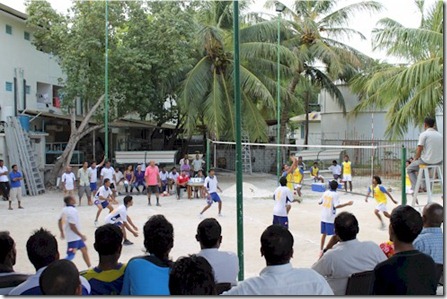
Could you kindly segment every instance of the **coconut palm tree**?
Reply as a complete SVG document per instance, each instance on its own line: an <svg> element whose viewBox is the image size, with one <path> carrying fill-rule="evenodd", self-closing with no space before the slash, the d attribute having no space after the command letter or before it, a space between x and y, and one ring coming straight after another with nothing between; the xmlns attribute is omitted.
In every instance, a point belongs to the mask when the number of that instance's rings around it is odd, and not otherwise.
<svg viewBox="0 0 447 299"><path fill-rule="evenodd" d="M199 13L198 49L201 54L196 64L188 74L184 82L180 103L181 108L187 115L185 127L189 133L195 132L198 125L207 128L209 134L218 139L235 140L235 117L233 93L233 73L234 63L233 59L232 18L232 1L203 1L202 5L203 13ZM266 125L261 110L275 111L276 77L277 66L276 62L277 48L276 42L277 32L276 21L266 21L254 24L242 24L240 31L240 52L241 64L240 69L243 130L248 131L251 140L267 141ZM295 58L292 52L285 47L281 47L281 70L284 77L291 74L289 66L293 64ZM281 97L291 102L293 98L286 88L281 88Z"/></svg>
<svg viewBox="0 0 447 299"><path fill-rule="evenodd" d="M424 1L415 1L422 15L420 26L416 28L407 28L395 21L387 18L380 20L373 32L373 38L374 49L386 50L387 54L408 61L408 63L398 65L388 64L377 64L367 72L357 75L352 81L353 90L359 94L362 101L355 109L354 114L372 106L388 109L387 117L389 121L386 132L388 137L393 138L401 137L407 130L410 124L422 124L426 115L435 116L436 110L443 107L443 2L439 1L430 7L426 15L424 13Z"/></svg>
<svg viewBox="0 0 447 299"><path fill-rule="evenodd" d="M300 80L309 80L318 87L324 89L335 98L340 107L346 112L343 96L334 83L337 80L347 81L368 63L371 59L342 41L347 38L358 37L366 39L362 33L347 26L349 19L360 11L378 12L383 8L380 3L373 1L367 1L351 4L337 9L338 0L326 1L309 1L297 0L290 6L286 6L284 13L287 25L290 30L290 38L284 41L283 45L291 49L299 63L295 63L292 80L288 83L288 91L293 94ZM286 114L290 103L284 98L281 122L281 140L285 143L285 129L288 119ZM267 8L273 7L273 0L266 4Z"/></svg>

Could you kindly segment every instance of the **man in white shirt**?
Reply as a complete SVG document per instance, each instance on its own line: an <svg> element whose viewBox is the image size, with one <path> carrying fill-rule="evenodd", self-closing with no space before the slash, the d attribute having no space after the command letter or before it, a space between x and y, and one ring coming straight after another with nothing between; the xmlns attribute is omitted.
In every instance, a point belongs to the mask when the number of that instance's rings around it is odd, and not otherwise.
<svg viewBox="0 0 447 299"><path fill-rule="evenodd" d="M348 212L341 212L336 217L334 223L336 239L337 244L332 248L326 248L324 255L311 267L324 277L331 287L335 295L341 296L346 294L346 289L349 278L352 274L366 271L373 270L378 263L386 260L386 256L377 244L370 241L360 242L356 237L359 231L358 221L354 215Z"/></svg>
<svg viewBox="0 0 447 299"><path fill-rule="evenodd" d="M170 194L173 189L173 186L176 185L177 179L179 175L179 173L177 171L176 167L173 167L171 170L171 171L168 176L168 190Z"/></svg>
<svg viewBox="0 0 447 299"><path fill-rule="evenodd" d="M195 177L198 173L199 170L203 170L202 169L203 164L205 164L205 160L204 162L202 158L201 160L199 154L196 154L195 158L192 163L194 173L193 176Z"/></svg>
<svg viewBox="0 0 447 299"><path fill-rule="evenodd" d="M210 168L209 173L209 174L206 178L204 184L205 190L205 194L207 198L206 204L207 202L207 204L201 212L200 211L199 217L202 217L203 213L208 209L210 208L214 201L218 203L218 216L222 216L221 212L222 206L222 202L218 194L217 195L217 190L222 191L218 185L217 177L215 175L215 170Z"/></svg>
<svg viewBox="0 0 447 299"><path fill-rule="evenodd" d="M282 226L278 225L271 225L265 230L261 236L261 255L265 258L267 266L261 271L259 276L246 279L228 291L222 294L234 296L243 295L292 295L296 296L303 295L333 295L333 292L326 280L322 276L312 269L300 268L293 268L290 260L293 256L293 247L294 239L289 230Z"/></svg>
<svg viewBox="0 0 447 299"><path fill-rule="evenodd" d="M409 176L411 182L412 190L415 190L417 176L419 169L419 165L423 164L434 165L442 163L443 159L443 135L434 129L435 123L435 119L430 117L426 117L424 121L424 127L425 131L420 134L415 156L413 161L407 168L407 172Z"/></svg>
<svg viewBox="0 0 447 299"><path fill-rule="evenodd" d="M111 167L111 163L108 161L107 163L106 161L105 167L101 169L100 178L101 184L104 184L105 179L109 179L110 183L110 188L112 191L112 201L113 203L117 203L115 200L116 195L115 176L115 171L113 167Z"/></svg>
<svg viewBox="0 0 447 299"><path fill-rule="evenodd" d="M68 196L67 195L73 196L75 187L76 177L72 170L71 166L67 166L66 169L65 173L63 174L61 179L63 187L64 192L64 196Z"/></svg>
<svg viewBox="0 0 447 299"><path fill-rule="evenodd" d="M105 217L105 223L118 225L122 229L123 235L124 240L123 245L133 245L133 243L127 239L126 228L130 232L136 237L138 237L138 228L136 227L127 213L128 208L133 205L133 199L131 195L126 195L123 200L124 204L115 209Z"/></svg>
<svg viewBox="0 0 447 299"><path fill-rule="evenodd" d="M87 267L91 267L90 259L88 253L87 248L84 242L87 237L80 232L80 224L78 212L75 207L76 202L75 197L70 195L63 198L66 205L63 209L58 221L58 225L61 235L61 239L64 239L66 235L68 245L67 246L67 256L65 259L69 260L73 260L78 249L81 251L82 255ZM64 221L66 226L63 228Z"/></svg>
<svg viewBox="0 0 447 299"><path fill-rule="evenodd" d="M100 164L96 165L96 161L92 161L91 165L89 168L90 184L90 188L91 194L95 195L97 190L98 173L97 170L98 167L102 167L105 161L105 157L104 157ZM90 199L91 201L91 196Z"/></svg>
<svg viewBox="0 0 447 299"><path fill-rule="evenodd" d="M295 202L299 202L299 199L294 199L292 191L287 187L287 181L286 177L282 176L279 181L280 185L275 191L273 197L275 203L273 211L273 224L278 224L288 228L288 213L291 207L290 203Z"/></svg>
<svg viewBox="0 0 447 299"><path fill-rule="evenodd" d="M95 227L99 226L98 225L98 219L100 214L104 208L108 208L110 213L111 212L113 211L113 208L109 201L112 201L112 191L110 187L110 180L106 178L105 180L104 178L104 184L98 190L95 196L95 200L94 203L97 207L98 209L94 223Z"/></svg>
<svg viewBox="0 0 447 299"><path fill-rule="evenodd" d="M235 253L226 251L220 251L219 248L222 242L221 230L222 230L221 226L217 220L213 218L207 218L200 223L197 228L196 240L200 243L201 250L197 255L205 257L212 267L214 272L215 283L229 283L234 286L237 285L237 278L239 270L239 263L237 255Z"/></svg>
<svg viewBox="0 0 447 299"><path fill-rule="evenodd" d="M333 175L334 180L338 181L341 176L341 166L337 164L337 162L338 161L334 160L332 161L333 165L328 168L332 173Z"/></svg>
<svg viewBox="0 0 447 299"><path fill-rule="evenodd" d="M9 201L9 196L10 188L8 176L8 169L5 165L4 167L4 161L2 160L0 160L0 189L2 193L3 199L5 201Z"/></svg>
<svg viewBox="0 0 447 299"><path fill-rule="evenodd" d="M119 167L116 167L115 170L115 175L114 173L115 178L115 182L116 192L119 194L121 194L121 192L124 187L124 175L121 171Z"/></svg>

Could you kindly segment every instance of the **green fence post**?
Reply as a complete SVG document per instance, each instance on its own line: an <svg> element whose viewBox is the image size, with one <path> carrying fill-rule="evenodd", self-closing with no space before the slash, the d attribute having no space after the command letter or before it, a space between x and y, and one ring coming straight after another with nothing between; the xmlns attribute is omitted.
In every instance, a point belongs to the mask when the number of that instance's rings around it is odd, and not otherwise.
<svg viewBox="0 0 447 299"><path fill-rule="evenodd" d="M402 145L401 171L402 189L402 196L401 194L402 200L402 205L406 205L407 204L406 189L406 149L404 145Z"/></svg>

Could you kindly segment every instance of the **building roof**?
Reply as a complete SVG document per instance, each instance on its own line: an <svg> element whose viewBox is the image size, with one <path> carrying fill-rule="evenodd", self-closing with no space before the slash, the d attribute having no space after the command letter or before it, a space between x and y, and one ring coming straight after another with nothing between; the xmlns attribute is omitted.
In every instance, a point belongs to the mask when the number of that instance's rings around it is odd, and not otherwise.
<svg viewBox="0 0 447 299"><path fill-rule="evenodd" d="M313 112L308 113L309 117L309 122L321 122L321 114L322 113L313 111ZM302 115L295 116L289 119L291 122L302 123L300 122L305 122L306 118L306 114L300 114Z"/></svg>
<svg viewBox="0 0 447 299"><path fill-rule="evenodd" d="M1 3L0 4L0 12L5 13L9 15L13 16L21 20L25 21L28 17L28 15L12 8Z"/></svg>

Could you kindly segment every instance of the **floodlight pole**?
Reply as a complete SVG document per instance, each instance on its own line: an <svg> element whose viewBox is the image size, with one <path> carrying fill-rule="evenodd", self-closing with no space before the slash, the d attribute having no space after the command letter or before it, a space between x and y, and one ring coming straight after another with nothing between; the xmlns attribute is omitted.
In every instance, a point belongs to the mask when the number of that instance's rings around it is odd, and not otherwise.
<svg viewBox="0 0 447 299"><path fill-rule="evenodd" d="M239 281L244 280L244 246L243 239L244 241L243 232L243 202L242 179L242 150L241 131L242 127L241 120L241 103L240 80L240 68L239 45L239 1L233 1L233 27L234 65L234 93L236 124L235 123L236 131L236 161L235 165L236 173L236 189L237 211L237 243L239 263L239 273L238 277Z"/></svg>
<svg viewBox="0 0 447 299"><path fill-rule="evenodd" d="M108 0L106 0L105 3L105 100L104 115L105 145L105 159L109 160L108 159L108 152L109 138L108 133L109 135L108 124L109 105L108 90Z"/></svg>

